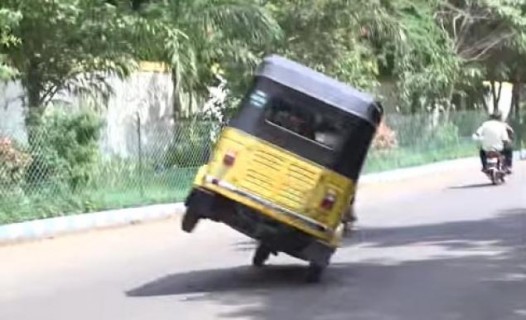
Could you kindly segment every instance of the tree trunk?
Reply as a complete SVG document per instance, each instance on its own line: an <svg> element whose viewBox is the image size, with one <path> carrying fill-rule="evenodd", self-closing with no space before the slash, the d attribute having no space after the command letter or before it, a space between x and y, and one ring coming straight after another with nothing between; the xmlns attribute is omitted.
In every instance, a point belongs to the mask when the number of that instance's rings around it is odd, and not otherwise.
<svg viewBox="0 0 526 320"><path fill-rule="evenodd" d="M43 91L43 87L40 74L38 70L38 65L36 61L31 61L26 75L22 82L26 92L26 106L25 123L28 136L28 141L29 145L33 145L35 138L34 134L37 127L41 125L44 108L41 104L41 96Z"/></svg>
<svg viewBox="0 0 526 320"><path fill-rule="evenodd" d="M417 94L415 93L414 93L411 98L411 106L410 113L412 114L416 114L419 110L420 109L419 102L419 98Z"/></svg>
<svg viewBox="0 0 526 320"><path fill-rule="evenodd" d="M510 112L511 115L514 120L519 120L520 118L520 83L516 82L513 83L512 92L512 98Z"/></svg>
<svg viewBox="0 0 526 320"><path fill-rule="evenodd" d="M487 98L488 92L486 91L486 87L484 86L482 90L477 92L478 95L476 99L477 102L482 102L482 106L486 112L490 112Z"/></svg>
<svg viewBox="0 0 526 320"><path fill-rule="evenodd" d="M502 88L502 83L497 81L492 81L491 84L493 100L493 112L495 112L499 110L499 104L501 96ZM497 87L497 83L498 85L498 90Z"/></svg>
<svg viewBox="0 0 526 320"><path fill-rule="evenodd" d="M173 85L173 117L175 122L177 123L177 122L181 117L182 108L181 95L180 80L176 71L173 67L171 72Z"/></svg>

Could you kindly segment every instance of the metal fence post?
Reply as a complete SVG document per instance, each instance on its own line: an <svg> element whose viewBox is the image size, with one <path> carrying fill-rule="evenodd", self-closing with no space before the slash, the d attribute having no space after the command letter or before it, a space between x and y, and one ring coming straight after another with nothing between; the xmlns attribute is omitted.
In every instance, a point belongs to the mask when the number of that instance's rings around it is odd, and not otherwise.
<svg viewBox="0 0 526 320"><path fill-rule="evenodd" d="M141 198L145 196L144 191L144 174L143 159L142 138L142 126L140 114L141 113L137 112L137 129L138 147L139 169L139 186Z"/></svg>

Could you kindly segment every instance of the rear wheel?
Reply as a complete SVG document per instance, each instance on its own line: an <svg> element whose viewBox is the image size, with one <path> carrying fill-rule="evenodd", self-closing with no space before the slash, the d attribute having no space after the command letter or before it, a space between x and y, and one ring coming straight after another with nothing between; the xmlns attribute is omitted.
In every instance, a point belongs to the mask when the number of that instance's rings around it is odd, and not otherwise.
<svg viewBox="0 0 526 320"><path fill-rule="evenodd" d="M182 221L182 230L188 233L190 233L194 230L197 225L199 221L200 217L192 211L188 210L184 215Z"/></svg>
<svg viewBox="0 0 526 320"><path fill-rule="evenodd" d="M255 267L262 267L268 259L270 256L272 251L266 246L262 244L260 244L256 250L252 262Z"/></svg>
<svg viewBox="0 0 526 320"><path fill-rule="evenodd" d="M318 283L321 279L323 273L325 269L325 267L312 263L308 267L307 271L306 280L308 283Z"/></svg>
<svg viewBox="0 0 526 320"><path fill-rule="evenodd" d="M493 185L498 185L499 183L499 178L497 170L491 170L490 174L490 178Z"/></svg>

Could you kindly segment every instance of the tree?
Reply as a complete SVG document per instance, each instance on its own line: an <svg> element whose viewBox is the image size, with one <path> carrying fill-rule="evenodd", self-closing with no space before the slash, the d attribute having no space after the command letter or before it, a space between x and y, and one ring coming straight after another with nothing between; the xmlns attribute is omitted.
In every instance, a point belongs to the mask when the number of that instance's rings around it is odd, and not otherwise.
<svg viewBox="0 0 526 320"><path fill-rule="evenodd" d="M398 94L404 106L412 107L414 112L419 111L424 104L430 104L444 96L450 95L455 82L458 65L447 33L440 29L433 16L435 6L428 1L409 1L405 0L387 1L370 1L320 0L310 1L308 5L303 0L294 0L278 1L269 1L277 18L285 33L285 39L276 47L279 52L348 83L365 90L373 90L378 83L384 80L397 82Z"/></svg>
<svg viewBox="0 0 526 320"><path fill-rule="evenodd" d="M239 66L249 67L255 64L260 55L259 50L264 50L264 46L280 36L280 28L269 12L255 1L249 0L170 0L166 1L143 1L142 5L141 14L156 24L151 26L166 40L162 44L160 59L171 66L175 92L174 101L174 112L176 117L181 116L182 110L181 93L186 92L194 95L207 94L206 86L215 80L211 67L218 63L227 71L239 70Z"/></svg>
<svg viewBox="0 0 526 320"><path fill-rule="evenodd" d="M473 62L482 61L492 54L492 50L497 49L504 45L517 35L526 25L526 20L523 14L524 4L520 1L478 0L440 0L437 4L438 6L435 15L439 24L444 30L448 32L454 44L454 49L457 55L465 62Z"/></svg>
<svg viewBox="0 0 526 320"><path fill-rule="evenodd" d="M526 26L526 18L524 14L526 4L522 1L507 1L485 0L481 1L467 0L439 0L435 16L440 27L448 33L453 44L453 50L462 63L462 69L478 70L476 81L489 80L491 84L491 92L495 106L500 102L500 83L506 81L517 82L521 67L519 63L524 51L526 38L523 30Z"/></svg>
<svg viewBox="0 0 526 320"><path fill-rule="evenodd" d="M433 109L440 105L447 105L451 98L458 82L459 62L453 50L447 33L438 26L433 16L435 8L433 1L412 1L398 0L389 4L386 9L394 23L394 33L380 35L376 41L377 45L381 48L380 52L383 57L383 72L392 76L397 83L400 107L405 111L416 112L427 109Z"/></svg>
<svg viewBox="0 0 526 320"><path fill-rule="evenodd" d="M44 1L22 0L2 0L3 9L20 12L19 24L12 30L12 34L20 43L16 46L3 46L2 52L11 65L18 71L18 76L26 92L25 102L28 108L26 123L29 128L39 123L42 113L47 105L60 89L78 93L107 93L111 89L105 80L110 73L124 78L134 67L133 61L135 49L133 43L136 30L135 20L128 16L122 14L113 6L106 4L100 0L64 0Z"/></svg>
<svg viewBox="0 0 526 320"><path fill-rule="evenodd" d="M12 34L13 28L17 25L21 17L20 13L18 12L3 8L0 8L0 80L8 79L14 75L16 71L9 65L7 59L2 53L3 49L8 48L12 46L16 46L20 40Z"/></svg>
<svg viewBox="0 0 526 320"><path fill-rule="evenodd" d="M273 12L284 31L284 38L273 47L277 52L290 58L301 62L321 72L326 73L341 80L363 89L371 89L377 84L378 68L376 56L366 38L366 33L383 29L378 26L387 20L377 2L363 1L356 1L351 5L348 1L340 0L317 0L308 2L300 0L275 0L268 1L267 5Z"/></svg>

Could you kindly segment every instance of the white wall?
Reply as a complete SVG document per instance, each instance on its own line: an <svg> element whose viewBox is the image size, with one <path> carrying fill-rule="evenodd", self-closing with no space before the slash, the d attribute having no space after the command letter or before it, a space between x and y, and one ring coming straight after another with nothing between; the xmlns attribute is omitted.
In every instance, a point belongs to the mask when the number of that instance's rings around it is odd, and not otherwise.
<svg viewBox="0 0 526 320"><path fill-rule="evenodd" d="M499 85L501 86L500 97L498 105L498 109L502 112L503 115L506 119L508 117L511 110L511 105L513 93L513 83L503 82ZM488 113L492 113L494 109L494 100L491 91L489 91L486 96L486 102L488 106ZM484 82L485 87L491 84L488 82ZM496 84L498 89L499 84Z"/></svg>
<svg viewBox="0 0 526 320"><path fill-rule="evenodd" d="M141 116L143 134L142 141L146 152L158 152L167 145L173 135L173 120L172 99L173 88L170 75L165 73L139 72L124 81L114 78L108 79L115 92L101 112L106 124L100 143L101 149L105 155L119 155L125 157L135 155L138 149L137 130L137 115ZM0 84L0 136L9 136L23 142L27 139L24 123L23 92L21 85L16 82ZM81 105L80 98L67 94L61 94L56 100L67 104L69 108Z"/></svg>
<svg viewBox="0 0 526 320"><path fill-rule="evenodd" d="M0 136L8 136L24 142L27 139L24 122L23 93L21 85L18 82L0 83Z"/></svg>

